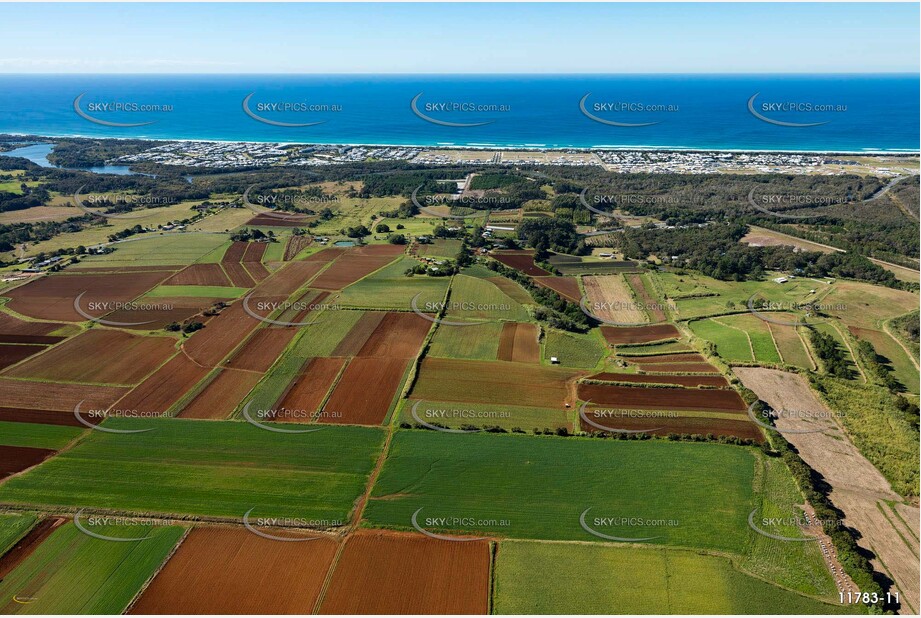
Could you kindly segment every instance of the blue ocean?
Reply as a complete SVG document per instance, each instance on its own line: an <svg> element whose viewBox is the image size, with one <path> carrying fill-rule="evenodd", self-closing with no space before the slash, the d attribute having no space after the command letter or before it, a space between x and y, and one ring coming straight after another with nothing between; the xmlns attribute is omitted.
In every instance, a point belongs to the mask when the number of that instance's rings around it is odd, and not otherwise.
<svg viewBox="0 0 921 618"><path fill-rule="evenodd" d="M0 75L0 133L127 138L350 144L546 148L625 148L867 152L917 152L919 148L919 75L539 75L468 76L266 75L155 75Z"/></svg>

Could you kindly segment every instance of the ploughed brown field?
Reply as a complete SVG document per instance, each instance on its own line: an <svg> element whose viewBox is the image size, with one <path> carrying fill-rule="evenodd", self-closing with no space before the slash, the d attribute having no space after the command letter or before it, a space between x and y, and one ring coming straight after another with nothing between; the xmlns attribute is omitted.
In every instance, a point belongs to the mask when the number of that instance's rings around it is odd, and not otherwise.
<svg viewBox="0 0 921 618"><path fill-rule="evenodd" d="M21 345L0 343L0 370L20 362L44 350L47 346L35 345Z"/></svg>
<svg viewBox="0 0 921 618"><path fill-rule="evenodd" d="M250 288L255 286L256 282L246 269L243 264L238 262L230 263L221 263L224 270L227 274L233 286L236 287Z"/></svg>
<svg viewBox="0 0 921 618"><path fill-rule="evenodd" d="M194 264L187 267L165 281L164 285L188 285L211 286L229 286L230 282L220 264Z"/></svg>
<svg viewBox="0 0 921 618"><path fill-rule="evenodd" d="M55 450L28 447L0 445L0 480L38 464L55 453Z"/></svg>
<svg viewBox="0 0 921 618"><path fill-rule="evenodd" d="M201 390L177 416L185 418L212 419L223 419L227 418L258 382L262 376L258 373L247 371L239 371L232 369L223 369L205 388Z"/></svg>
<svg viewBox="0 0 921 618"><path fill-rule="evenodd" d="M337 345L330 356L356 356L384 319L386 313L378 311L369 311L363 313L346 335Z"/></svg>
<svg viewBox="0 0 921 618"><path fill-rule="evenodd" d="M0 311L0 342L7 343L22 343L53 344L63 339L63 337L51 336L48 334L66 325L61 323L49 322L37 322L22 320L4 312Z"/></svg>
<svg viewBox="0 0 921 618"><path fill-rule="evenodd" d="M666 375L632 374L604 372L589 376L589 379L616 382L670 384L687 387L707 386L721 388L729 388L729 383L722 375L708 375L704 376L688 375L678 375L674 376Z"/></svg>
<svg viewBox="0 0 921 618"><path fill-rule="evenodd" d="M338 258L310 284L312 288L332 291L339 290L359 280L393 261L394 257L386 254L359 254L353 251Z"/></svg>
<svg viewBox="0 0 921 618"><path fill-rule="evenodd" d="M214 367L219 366L226 356L236 348L250 332L256 329L262 322L247 314L243 308L242 301L238 301L221 310L220 314L209 321L203 329L197 331L182 344L184 352L198 364L207 367ZM250 306L256 306L255 302Z"/></svg>
<svg viewBox="0 0 921 618"><path fill-rule="evenodd" d="M691 373L696 374L700 373L715 374L720 374L718 369L708 363L689 363L660 363L650 364L642 366L642 371L647 372L672 373Z"/></svg>
<svg viewBox="0 0 921 618"><path fill-rule="evenodd" d="M357 355L364 357L375 357L414 358L419 352L420 347L433 323L414 313L404 312L387 312L383 317L373 332L360 349Z"/></svg>
<svg viewBox="0 0 921 618"><path fill-rule="evenodd" d="M574 277L560 276L550 276L546 277L534 277L533 280L537 284L552 290L556 292L564 298L576 303L581 302L581 293L579 289L578 283Z"/></svg>
<svg viewBox="0 0 921 618"><path fill-rule="evenodd" d="M316 412L320 407L333 382L345 363L345 358L314 358L310 359L282 397L276 409L299 411ZM282 413L277 415L272 419L282 422L308 422L311 418L298 414L287 415Z"/></svg>
<svg viewBox="0 0 921 618"><path fill-rule="evenodd" d="M305 227L308 222L317 217L305 215L303 216L285 217L273 216L266 214L257 214L247 222L246 226L257 227Z"/></svg>
<svg viewBox="0 0 921 618"><path fill-rule="evenodd" d="M233 241L222 256L221 263L237 263L241 261L249 243L244 241Z"/></svg>
<svg viewBox="0 0 921 618"><path fill-rule="evenodd" d="M297 333L297 329L293 327L264 327L256 330L246 342L233 356L227 364L230 368L259 372L266 372L280 355Z"/></svg>
<svg viewBox="0 0 921 618"><path fill-rule="evenodd" d="M351 251L353 254L365 256L389 256L393 257L399 255L404 254L406 249L405 246L389 244L376 244L374 245L366 245L355 248Z"/></svg>
<svg viewBox="0 0 921 618"><path fill-rule="evenodd" d="M0 378L0 400L5 407L21 409L54 410L64 412L72 417L75 406L82 401L81 410L96 409L106 409L129 391L129 387L111 386L102 386L43 382Z"/></svg>
<svg viewBox="0 0 921 618"><path fill-rule="evenodd" d="M342 247L327 247L307 257L302 261L309 262L319 262L326 263L331 262L348 251Z"/></svg>
<svg viewBox="0 0 921 618"><path fill-rule="evenodd" d="M93 328L49 350L42 354L7 371L5 376L56 381L130 385L136 384L154 371L175 353L175 339L168 337L138 336L118 330Z"/></svg>
<svg viewBox="0 0 921 618"><path fill-rule="evenodd" d="M487 277L486 280L494 284L504 293L517 302L522 303L534 303L533 299L527 291L517 283L505 277L500 276L498 277Z"/></svg>
<svg viewBox="0 0 921 618"><path fill-rule="evenodd" d="M0 421L12 422L35 423L54 425L79 427L83 426L75 417L72 413L56 410L49 410L0 407ZM89 417L87 414L81 413L81 417L91 423L98 424L103 419L97 416Z"/></svg>
<svg viewBox="0 0 921 618"><path fill-rule="evenodd" d="M482 614L488 613L490 556L488 541L455 542L438 540L415 534L362 530L348 537L319 610L321 614Z"/></svg>
<svg viewBox="0 0 921 618"><path fill-rule="evenodd" d="M240 261L249 263L250 262L261 262L266 250L268 243L262 242L252 242L247 244L244 253Z"/></svg>
<svg viewBox="0 0 921 618"><path fill-rule="evenodd" d="M763 436L755 425L742 415L737 419L683 416L673 417L655 417L639 418L623 417L613 418L606 416L594 417L589 409L585 413L595 424L614 429L622 429L630 431L642 430L652 435L666 435L670 433L676 433L723 436L733 436L745 439L751 439L759 442L763 441ZM599 428L592 425L580 417L579 421L582 429L589 432L599 432Z"/></svg>
<svg viewBox="0 0 921 618"><path fill-rule="evenodd" d="M520 271L527 275L534 277L538 277L551 276L551 273L537 266L534 262L534 250L511 250L509 251L496 251L491 254L492 257L505 265Z"/></svg>
<svg viewBox="0 0 921 618"><path fill-rule="evenodd" d="M411 394L411 398L431 401L483 403L528 406L546 408L563 408L566 403L574 404L566 382L582 374L564 368L518 363L503 364L499 366L494 362L426 357L421 364L419 374Z"/></svg>
<svg viewBox="0 0 921 618"><path fill-rule="evenodd" d="M323 262L296 261L287 263L259 285L254 292L254 296L264 295L273 296L277 295L286 297L294 293L319 272L324 266Z"/></svg>
<svg viewBox="0 0 921 618"><path fill-rule="evenodd" d="M601 326L601 332L609 344L629 344L646 343L680 337L680 333L674 325L670 324L657 324L646 326L624 327Z"/></svg>
<svg viewBox="0 0 921 618"><path fill-rule="evenodd" d="M210 369L197 365L184 354L180 353L175 356L139 385L133 389L113 406L119 410L131 410L141 414L162 414L208 374Z"/></svg>
<svg viewBox="0 0 921 618"><path fill-rule="evenodd" d="M0 559L0 580L2 580L35 551L42 542L49 537L54 530L68 520L64 518L50 518L41 520L5 554Z"/></svg>
<svg viewBox="0 0 921 618"><path fill-rule="evenodd" d="M634 364L641 365L678 364L689 363L707 363L706 359L701 355L696 353L684 353L680 353L622 357L627 361Z"/></svg>
<svg viewBox="0 0 921 618"><path fill-rule="evenodd" d="M180 323L194 316L198 316L196 320L205 323L211 319L200 314L222 300L218 298L200 297L158 297L142 300L142 303L152 305L148 308L126 308L114 311L105 316L105 320L128 323L140 323L133 325L125 326L125 328L148 331L160 329L173 322Z"/></svg>
<svg viewBox="0 0 921 618"><path fill-rule="evenodd" d="M90 309L91 303L123 303L138 297L173 274L172 270L123 273L99 274L58 274L46 276L4 293L12 299L7 306L14 311L25 316L41 319L80 322L87 320L74 310L74 301L81 293L86 292L81 301L83 311L95 317L101 317L113 309Z"/></svg>
<svg viewBox="0 0 921 618"><path fill-rule="evenodd" d="M301 542L283 542L262 538L242 528L216 528L205 527L193 529L129 611L134 614L312 614L337 548L335 540L323 537ZM272 531L277 536L306 536L301 533Z"/></svg>
<svg viewBox="0 0 921 618"><path fill-rule="evenodd" d="M657 387L651 388L624 386L609 384L583 384L578 384L578 393L579 399L601 405L617 408L632 408L715 411L735 411L744 412L747 408L738 393L732 390L714 389L700 389Z"/></svg>
<svg viewBox="0 0 921 618"><path fill-rule="evenodd" d="M538 329L535 324L525 323L505 322L500 335L500 340L497 355L497 360L533 363L540 363L540 347L537 339Z"/></svg>
<svg viewBox="0 0 921 618"><path fill-rule="evenodd" d="M385 419L409 363L407 358L355 357L348 364L319 417L319 422L342 424L380 425Z"/></svg>

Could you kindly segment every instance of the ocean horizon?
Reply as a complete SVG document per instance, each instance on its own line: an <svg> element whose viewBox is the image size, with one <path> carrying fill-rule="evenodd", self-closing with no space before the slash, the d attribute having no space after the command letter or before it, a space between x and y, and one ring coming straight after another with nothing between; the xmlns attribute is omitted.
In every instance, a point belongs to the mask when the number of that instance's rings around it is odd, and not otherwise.
<svg viewBox="0 0 921 618"><path fill-rule="evenodd" d="M78 137L228 142L256 142L450 148L710 150L857 153L917 153L919 149L918 74L805 74L505 75L20 75L0 74L0 133L49 137Z"/></svg>

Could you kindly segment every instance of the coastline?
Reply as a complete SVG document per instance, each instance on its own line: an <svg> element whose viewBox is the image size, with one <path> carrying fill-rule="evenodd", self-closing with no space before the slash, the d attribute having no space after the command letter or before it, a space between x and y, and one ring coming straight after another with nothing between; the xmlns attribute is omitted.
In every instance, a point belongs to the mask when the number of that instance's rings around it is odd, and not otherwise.
<svg viewBox="0 0 921 618"><path fill-rule="evenodd" d="M921 156L921 148L914 150L901 149L825 150L806 149L801 150L733 148L710 148L675 146L630 146L600 145L587 147L581 146L491 145L479 144L475 145L457 144L390 144L374 142L353 143L312 141L298 142L285 141L145 137L127 137L69 134L44 135L32 133L0 132L0 137L33 138L50 142L56 139L85 139L131 141L137 140L166 143L260 144L276 144L280 146L305 146L388 148L406 148L449 151L456 150L487 151L496 151L571 152L589 153L603 151L619 152L706 153L809 155L886 156L900 157Z"/></svg>

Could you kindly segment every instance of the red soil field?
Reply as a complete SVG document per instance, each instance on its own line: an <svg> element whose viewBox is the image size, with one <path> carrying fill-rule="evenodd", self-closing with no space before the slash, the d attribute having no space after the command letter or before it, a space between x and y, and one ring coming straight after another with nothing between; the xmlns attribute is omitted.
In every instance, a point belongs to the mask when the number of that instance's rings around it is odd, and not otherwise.
<svg viewBox="0 0 921 618"><path fill-rule="evenodd" d="M318 420L326 423L347 424L380 425L385 419L409 362L405 359L395 358L356 357L349 363L331 395Z"/></svg>
<svg viewBox="0 0 921 618"><path fill-rule="evenodd" d="M707 363L706 359L701 355L696 353L675 353L673 354L663 354L643 356L628 356L623 358L629 362L639 365L674 364L693 363Z"/></svg>
<svg viewBox="0 0 921 618"><path fill-rule="evenodd" d="M570 300L575 303L581 302L581 293L579 289L578 283L574 277L552 277L534 277L533 280L537 284L550 289L556 292L564 298Z"/></svg>
<svg viewBox="0 0 921 618"><path fill-rule="evenodd" d="M486 280L494 284L504 293L514 300L521 303L534 303L533 299L527 291L517 283L503 276L498 276L494 277L487 277Z"/></svg>
<svg viewBox="0 0 921 618"><path fill-rule="evenodd" d="M741 415L739 420L719 418L693 417L685 417L670 418L666 417L654 418L625 418L593 417L589 410L585 414L597 424L614 429L641 430L646 429L650 435L666 435L670 433L678 433L706 435L711 433L717 436L733 436L755 440L759 442L763 441L763 436L756 426ZM581 429L588 432L596 432L600 430L590 425L580 418Z"/></svg>
<svg viewBox="0 0 921 618"><path fill-rule="evenodd" d="M639 300L645 307L651 322L657 323L666 321L667 317L665 314L661 303L655 300L649 293L643 283L641 275L637 274L626 274L627 281Z"/></svg>
<svg viewBox="0 0 921 618"><path fill-rule="evenodd" d="M498 367L495 362L461 360L426 357L421 365L419 374L412 391L412 398L433 401L501 404L563 409L565 403L574 404L567 382L582 374L562 368L527 364L504 364Z"/></svg>
<svg viewBox="0 0 921 618"><path fill-rule="evenodd" d="M55 453L55 450L26 447L0 445L0 480L38 464Z"/></svg>
<svg viewBox="0 0 921 618"><path fill-rule="evenodd" d="M93 328L8 371L6 375L13 377L59 381L129 385L136 384L175 354L175 339L168 337L158 337L133 335L123 331Z"/></svg>
<svg viewBox="0 0 921 618"><path fill-rule="evenodd" d="M302 250L312 243L312 238L305 235L299 236L290 236L286 244L283 256L283 261L289 261L295 257Z"/></svg>
<svg viewBox="0 0 921 618"><path fill-rule="evenodd" d="M331 354L331 356L356 356L384 319L386 313L378 311L368 311L363 314L336 347Z"/></svg>
<svg viewBox="0 0 921 618"><path fill-rule="evenodd" d="M233 241L227 249L222 257L221 262L222 264L231 263L239 263L246 251L248 243L243 241Z"/></svg>
<svg viewBox="0 0 921 618"><path fill-rule="evenodd" d="M268 243L262 242L252 242L247 244L243 257L240 261L245 262L261 262L266 250Z"/></svg>
<svg viewBox="0 0 921 618"><path fill-rule="evenodd" d="M196 365L184 355L179 353L115 404L115 408L121 410L135 410L140 414L150 414L165 413L170 406L177 401L207 375L208 369Z"/></svg>
<svg viewBox="0 0 921 618"><path fill-rule="evenodd" d="M164 285L189 285L212 286L229 286L230 282L220 264L194 264L187 267L165 281Z"/></svg>
<svg viewBox="0 0 921 618"><path fill-rule="evenodd" d="M204 328L196 332L182 344L183 349L190 358L200 365L207 367L216 367L241 343L246 336L262 323L246 313L243 308L242 301L237 301L221 311L219 315L211 319ZM255 301L250 307L256 307Z"/></svg>
<svg viewBox="0 0 921 618"><path fill-rule="evenodd" d="M87 321L74 310L74 301L79 294L86 292L81 301L83 310L93 316L101 317L108 312L104 309L90 310L90 303L113 303L130 301L158 284L174 273L172 271L149 271L143 272L116 274L50 275L4 293L12 299L8 305L11 310L26 316L42 319L80 322Z"/></svg>
<svg viewBox="0 0 921 618"><path fill-rule="evenodd" d="M222 265L230 280L232 285L235 287L240 287L249 288L254 287L256 283L242 263L223 263Z"/></svg>
<svg viewBox="0 0 921 618"><path fill-rule="evenodd" d="M512 268L514 268L532 277L551 276L551 273L546 271L534 264L534 252L530 250L526 251L495 251L490 255L498 261Z"/></svg>
<svg viewBox="0 0 921 618"><path fill-rule="evenodd" d="M712 376L696 376L684 375L680 376L637 374L628 374L603 372L588 377L588 379L618 382L672 384L687 387L707 386L721 388L729 388L729 383L722 375Z"/></svg>
<svg viewBox="0 0 921 618"><path fill-rule="evenodd" d="M609 344L623 344L646 343L667 339L680 337L680 333L674 325L670 324L659 324L658 325L627 327L623 327L601 326L601 332Z"/></svg>
<svg viewBox="0 0 921 618"><path fill-rule="evenodd" d="M690 410L717 411L746 411L746 406L738 393L732 390L716 389L699 389L656 387L646 388L614 385L578 384L578 398L584 401L590 401L594 404L619 408Z"/></svg>
<svg viewBox="0 0 921 618"><path fill-rule="evenodd" d="M508 322L503 324L497 356L497 360L533 363L540 363L540 347L537 339L538 330L536 325L528 323L520 323Z"/></svg>
<svg viewBox="0 0 921 618"><path fill-rule="evenodd" d="M241 528L202 527L193 529L130 610L131 614L173 614L196 615L219 614L312 614L337 548L336 541L325 537L303 542L281 542L262 538Z"/></svg>
<svg viewBox="0 0 921 618"><path fill-rule="evenodd" d="M700 373L707 374L720 374L719 370L708 363L659 363L655 364L649 364L641 366L644 372L663 373L691 373L696 374Z"/></svg>
<svg viewBox="0 0 921 618"><path fill-rule="evenodd" d="M261 372L266 372L282 353L288 344L298 332L295 327L265 327L257 329L245 344L238 350L227 364L230 368Z"/></svg>
<svg viewBox="0 0 921 618"><path fill-rule="evenodd" d="M47 424L49 425L70 426L81 427L82 425L76 419L72 413L56 410L26 409L28 408L12 408L0 407L0 421ZM84 419L95 424L103 420L99 417L88 417L88 415L80 414Z"/></svg>
<svg viewBox="0 0 921 618"><path fill-rule="evenodd" d="M261 374L244 371L236 371L232 369L223 369L220 374L205 387L177 416L184 418L211 419L223 419L227 418L252 389L261 378Z"/></svg>
<svg viewBox="0 0 921 618"><path fill-rule="evenodd" d="M489 611L490 575L489 543L485 541L453 542L434 539L422 535L362 530L350 536L338 561L329 586L319 610L321 614L485 614Z"/></svg>
<svg viewBox="0 0 921 618"><path fill-rule="evenodd" d="M264 280L271 274L263 264L259 262L244 262L243 265L254 280L258 283Z"/></svg>
<svg viewBox="0 0 921 618"><path fill-rule="evenodd" d="M50 536L55 529L68 520L64 518L51 518L41 520L6 553L0 559L0 582L36 550L41 543Z"/></svg>
<svg viewBox="0 0 921 618"><path fill-rule="evenodd" d="M72 415L74 407L83 400L82 409L107 409L110 405L129 391L128 387L104 386L95 386L75 384L28 381L0 378L0 400L6 407L64 411Z"/></svg>
<svg viewBox="0 0 921 618"><path fill-rule="evenodd" d="M170 271L174 273L182 269L182 265L147 265L125 266L112 266L93 263L81 262L68 267L68 271L90 274L113 273L126 273L152 271Z"/></svg>
<svg viewBox="0 0 921 618"><path fill-rule="evenodd" d="M61 323L49 322L35 322L22 320L4 312L0 311L0 341L8 343L55 343L63 338L49 336L48 334L66 325ZM24 339L34 337L36 339Z"/></svg>
<svg viewBox="0 0 921 618"><path fill-rule="evenodd" d="M401 245L385 244L376 244L374 245L366 245L352 249L352 253L356 255L369 256L397 256L405 253L405 246Z"/></svg>
<svg viewBox="0 0 921 618"><path fill-rule="evenodd" d="M224 299L204 297L158 297L147 299L140 299L141 303L156 305L149 309L125 309L112 312L106 316L107 320L132 323L137 322L145 322L134 326L128 326L124 327L133 330L158 330L173 322L180 323L197 315L197 321L206 322L210 319L199 314Z"/></svg>
<svg viewBox="0 0 921 618"><path fill-rule="evenodd" d="M311 283L312 288L328 290L340 290L390 263L394 258L387 255L359 255L352 253L342 256L334 262Z"/></svg>
<svg viewBox="0 0 921 618"><path fill-rule="evenodd" d="M302 217L298 216L289 218L282 218L265 214L258 214L248 221L246 225L254 227L304 227L312 220L317 217L311 216L306 215Z"/></svg>
<svg viewBox="0 0 921 618"><path fill-rule="evenodd" d="M416 356L432 324L431 322L414 313L404 312L388 312L383 317L376 329L360 350L357 355L363 357L387 357L411 359Z"/></svg>
<svg viewBox="0 0 921 618"><path fill-rule="evenodd" d="M44 350L46 346L31 345L0 344L0 369L8 367Z"/></svg>
<svg viewBox="0 0 921 618"><path fill-rule="evenodd" d="M311 262L322 262L326 263L331 262L347 252L346 248L336 247L327 247L305 258L304 261Z"/></svg>
<svg viewBox="0 0 921 618"><path fill-rule="evenodd" d="M320 407L326 394L345 362L343 358L315 358L309 360L305 367L292 383L276 408L299 411L316 412ZM307 422L311 419L298 415L283 416L275 420L294 422Z"/></svg>
<svg viewBox="0 0 921 618"><path fill-rule="evenodd" d="M324 264L320 262L295 261L286 263L256 288L256 295L265 294L277 295L286 298L302 287L323 268Z"/></svg>

